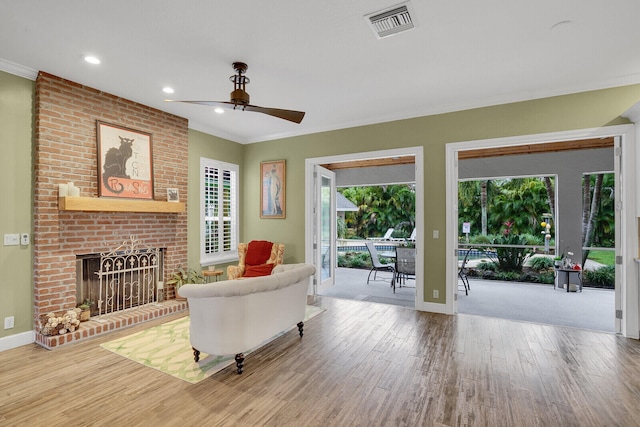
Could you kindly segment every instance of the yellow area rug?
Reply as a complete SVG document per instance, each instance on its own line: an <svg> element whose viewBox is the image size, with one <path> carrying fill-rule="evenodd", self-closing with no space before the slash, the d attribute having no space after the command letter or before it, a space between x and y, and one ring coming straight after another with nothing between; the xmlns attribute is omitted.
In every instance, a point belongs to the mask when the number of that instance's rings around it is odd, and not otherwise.
<svg viewBox="0 0 640 427"><path fill-rule="evenodd" d="M201 353L199 362L194 361L192 349L189 338L189 316L182 318L118 339L102 344L101 347L133 361L158 370L190 383L197 383L230 365L235 364L234 355L228 355L220 356ZM306 306L305 322L324 311L324 309L314 306ZM265 342L261 346L286 333L286 331ZM245 356L251 352L252 350L245 352Z"/></svg>

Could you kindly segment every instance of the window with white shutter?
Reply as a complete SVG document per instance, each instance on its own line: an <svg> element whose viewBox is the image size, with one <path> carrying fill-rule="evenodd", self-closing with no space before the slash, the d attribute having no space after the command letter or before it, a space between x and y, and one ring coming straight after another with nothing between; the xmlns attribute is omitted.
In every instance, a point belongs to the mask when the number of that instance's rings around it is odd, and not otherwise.
<svg viewBox="0 0 640 427"><path fill-rule="evenodd" d="M227 163L201 157L201 216L201 264L205 265L220 262L227 262L237 259L238 231L238 181L239 169L238 165Z"/></svg>

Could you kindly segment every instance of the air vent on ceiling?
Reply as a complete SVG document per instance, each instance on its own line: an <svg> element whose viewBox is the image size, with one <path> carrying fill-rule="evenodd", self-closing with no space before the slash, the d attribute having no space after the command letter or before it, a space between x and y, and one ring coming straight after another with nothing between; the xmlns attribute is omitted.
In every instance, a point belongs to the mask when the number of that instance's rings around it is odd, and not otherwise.
<svg viewBox="0 0 640 427"><path fill-rule="evenodd" d="M375 34L378 38L382 38L396 34L414 28L414 22L407 3L406 3L387 10L375 12L365 16Z"/></svg>

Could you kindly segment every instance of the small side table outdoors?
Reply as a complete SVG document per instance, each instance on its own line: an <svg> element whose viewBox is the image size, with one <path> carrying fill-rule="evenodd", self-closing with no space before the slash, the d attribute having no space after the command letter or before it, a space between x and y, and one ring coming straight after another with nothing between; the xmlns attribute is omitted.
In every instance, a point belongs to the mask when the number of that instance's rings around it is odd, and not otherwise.
<svg viewBox="0 0 640 427"><path fill-rule="evenodd" d="M570 292L569 287L570 289L571 278L571 274L575 274L578 280L579 291L582 292L581 270L568 269L560 268L556 268L555 270L558 281L554 281L554 290L556 289L556 285L560 288L560 281L561 274L564 274L566 279L566 292Z"/></svg>
<svg viewBox="0 0 640 427"><path fill-rule="evenodd" d="M223 270L204 270L203 269L202 274L204 277L206 282L209 283L210 281L210 277L215 277L215 281L217 282L218 281L220 276L223 274Z"/></svg>

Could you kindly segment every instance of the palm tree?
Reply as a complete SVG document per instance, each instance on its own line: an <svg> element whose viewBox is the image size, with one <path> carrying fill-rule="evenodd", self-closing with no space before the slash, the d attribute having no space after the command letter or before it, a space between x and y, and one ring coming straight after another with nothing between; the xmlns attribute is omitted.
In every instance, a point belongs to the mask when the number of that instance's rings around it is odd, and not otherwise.
<svg viewBox="0 0 640 427"><path fill-rule="evenodd" d="M480 197L481 201L481 230L482 235L487 235L487 199L489 183L489 180L482 180L481 183L481 193Z"/></svg>
<svg viewBox="0 0 640 427"><path fill-rule="evenodd" d="M597 217L601 202L602 187L603 181L603 174L598 174L595 176L595 180L593 188L593 194L591 197L591 175L585 174L583 177L583 207L582 220L583 238L582 247L590 247L593 239L595 224L595 218ZM582 265L583 269L589 254L589 250L584 250L582 253Z"/></svg>
<svg viewBox="0 0 640 427"><path fill-rule="evenodd" d="M499 182L499 192L493 199L491 225L493 229L500 228L506 221L511 223L512 231L517 234L528 233L536 235L539 228L539 220L548 207L548 203L547 192L542 180L539 178L515 178L506 180Z"/></svg>
<svg viewBox="0 0 640 427"><path fill-rule="evenodd" d="M487 222L488 202L489 196L494 190L494 185L492 180L482 180L480 181L460 181L458 187L458 195L460 204L459 205L459 213L472 206L477 206L478 196L479 194L480 210L481 235L487 235L488 220ZM468 222L477 222L477 218L464 218L471 220Z"/></svg>
<svg viewBox="0 0 640 427"><path fill-rule="evenodd" d="M477 208L479 203L480 181L477 181L459 181L458 186L458 213L459 227L461 227L463 222L469 222L473 224L477 224L482 221Z"/></svg>
<svg viewBox="0 0 640 427"><path fill-rule="evenodd" d="M552 223L555 224L555 196L554 181L549 176L545 176L543 179L547 193L548 201L550 209Z"/></svg>
<svg viewBox="0 0 640 427"><path fill-rule="evenodd" d="M339 190L344 196L358 206L358 212L351 212L346 214L347 225L354 229L357 236L366 238L372 236L382 235L389 228L394 228L399 224L407 225L403 232L408 236L415 224L415 191L411 185L403 184L399 185L360 187L350 187Z"/></svg>

